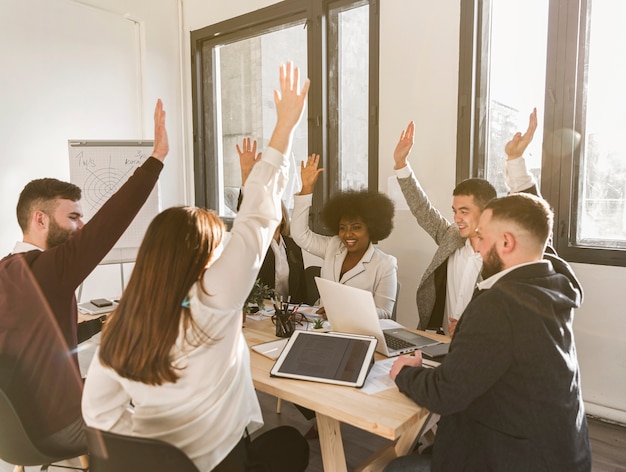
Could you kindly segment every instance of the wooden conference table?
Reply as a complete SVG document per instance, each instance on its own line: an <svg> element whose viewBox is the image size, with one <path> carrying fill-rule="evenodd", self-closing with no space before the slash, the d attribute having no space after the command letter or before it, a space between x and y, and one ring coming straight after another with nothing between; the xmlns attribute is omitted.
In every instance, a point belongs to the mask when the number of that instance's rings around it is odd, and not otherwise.
<svg viewBox="0 0 626 472"><path fill-rule="evenodd" d="M250 349L252 378L256 389L313 410L316 414L324 470L330 472L348 471L346 463L340 427L341 423L346 423L395 442L374 454L356 470L369 471L381 471L393 458L408 454L429 414L428 410L418 405L394 388L371 395L366 394L356 388L313 382L273 377L269 373L275 361ZM248 345L251 346L276 339L274 326L269 318L259 321L248 318L243 329ZM446 337L420 332L435 339L445 341ZM376 360L385 358L376 353Z"/></svg>

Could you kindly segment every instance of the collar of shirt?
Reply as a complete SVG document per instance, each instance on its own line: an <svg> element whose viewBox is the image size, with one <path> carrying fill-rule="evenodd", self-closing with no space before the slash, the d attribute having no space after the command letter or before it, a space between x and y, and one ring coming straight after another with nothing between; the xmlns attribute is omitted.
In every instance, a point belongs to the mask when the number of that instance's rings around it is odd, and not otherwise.
<svg viewBox="0 0 626 472"><path fill-rule="evenodd" d="M282 234L279 234L279 241L276 241L273 237L270 244L270 246L276 249L283 248L286 252L286 244L283 237L282 238Z"/></svg>
<svg viewBox="0 0 626 472"><path fill-rule="evenodd" d="M549 264L550 261L542 260L540 261L535 261L519 264L499 272L493 275L487 279L477 284L477 288L480 290L484 290L492 288L494 284L507 274L518 268L534 264Z"/></svg>
<svg viewBox="0 0 626 472"><path fill-rule="evenodd" d="M43 249L32 244L21 241L18 241L15 245L13 249L12 254L22 253L27 252L34 250L44 251L43 250Z"/></svg>

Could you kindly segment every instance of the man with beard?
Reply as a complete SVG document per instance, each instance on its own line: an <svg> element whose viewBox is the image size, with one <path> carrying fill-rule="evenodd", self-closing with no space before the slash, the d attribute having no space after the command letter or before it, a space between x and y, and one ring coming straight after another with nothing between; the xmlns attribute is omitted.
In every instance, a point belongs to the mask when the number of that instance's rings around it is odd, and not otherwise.
<svg viewBox="0 0 626 472"><path fill-rule="evenodd" d="M456 323L469 302L479 275L482 261L476 250L475 230L478 219L488 201L496 197L496 190L487 180L475 178L467 179L459 183L453 191L453 201L454 225L450 222L432 205L411 169L408 159L414 140L415 125L412 121L402 133L394 153L394 166L400 187L411 211L419 225L434 239L438 248L422 276L416 295L419 320L417 329L440 331L453 336ZM527 171L523 154L532 139L537 126L537 116L535 108L529 118L529 125L526 133L517 132L505 146L507 182L511 192L525 192L539 194L533 177Z"/></svg>
<svg viewBox="0 0 626 472"><path fill-rule="evenodd" d="M583 402L573 329L573 312L582 302L582 288L568 264L555 256L544 254L552 228L553 214L545 200L527 194L517 194L492 200L486 207L479 220L477 231L478 249L483 259L483 278L459 322L447 356L438 368L424 369L419 351L412 357L401 357L394 364L390 373L400 390L416 402L441 416L432 454L432 462L425 456L405 456L390 463L386 471L422 470L443 471L482 471L486 470L527 471L590 471L591 454Z"/></svg>
<svg viewBox="0 0 626 472"><path fill-rule="evenodd" d="M27 184L20 195L17 206L17 218L23 233L23 240L17 243L12 253L0 261L0 386L10 397L31 438L45 453L62 455L83 454L87 451L80 406L82 387L76 352L78 339L76 289L110 250L132 221L148 197L157 181L169 148L162 103L158 99L154 114L155 132L153 153L85 225L82 221L81 190L73 184L50 178L34 180Z"/></svg>

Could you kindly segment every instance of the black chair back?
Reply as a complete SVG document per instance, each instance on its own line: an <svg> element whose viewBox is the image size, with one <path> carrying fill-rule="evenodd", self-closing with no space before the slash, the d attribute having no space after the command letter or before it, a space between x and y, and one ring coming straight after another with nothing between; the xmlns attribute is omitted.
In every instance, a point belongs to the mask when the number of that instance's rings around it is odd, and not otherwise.
<svg viewBox="0 0 626 472"><path fill-rule="evenodd" d="M400 289L401 285L399 281L398 280L397 284L395 300L392 312L391 319L395 321L396 321L397 315L397 309L399 294Z"/></svg>
<svg viewBox="0 0 626 472"><path fill-rule="evenodd" d="M319 298L319 292L317 286L315 282L315 277L319 277L321 272L321 266L307 266L304 271L304 277L306 289L306 298L305 302L309 305L313 306Z"/></svg>
<svg viewBox="0 0 626 472"><path fill-rule="evenodd" d="M32 441L13 406L11 401L4 391L0 388L0 459L11 464L25 466L46 466L53 463L71 458L75 456L51 456L39 450ZM47 467L42 467L42 470L47 470Z"/></svg>
<svg viewBox="0 0 626 472"><path fill-rule="evenodd" d="M175 446L169 443L154 439L123 435L89 427L85 428L90 457L90 472L134 472L148 470L152 472L199 472L194 464L186 454Z"/></svg>

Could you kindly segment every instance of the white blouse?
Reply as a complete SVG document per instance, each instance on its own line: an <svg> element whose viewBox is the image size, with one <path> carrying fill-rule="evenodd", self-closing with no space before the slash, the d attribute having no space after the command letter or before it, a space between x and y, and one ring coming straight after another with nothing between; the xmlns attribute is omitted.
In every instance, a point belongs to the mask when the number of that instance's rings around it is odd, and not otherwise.
<svg viewBox="0 0 626 472"><path fill-rule="evenodd" d="M249 352L242 331L242 307L251 289L281 216L280 199L286 185L287 159L275 149L268 148L246 182L246 196L233 225L228 243L220 256L206 271L202 279L189 291L190 309L194 320L213 340L196 346L185 339L185 333L181 331L171 353L173 365L180 368L178 382L154 386L120 377L115 371L102 365L97 351L89 368L83 395L82 410L86 425L119 433L160 439L172 443L184 451L201 471L209 471L221 462L241 439L246 426L251 433L262 426L261 411L251 378Z"/></svg>
<svg viewBox="0 0 626 472"><path fill-rule="evenodd" d="M342 276L341 268L347 253L346 247L338 236L330 236L320 235L310 230L308 223L309 219L309 212L312 202L312 195L294 195L294 206L291 224L291 237L303 250L323 259L320 277L372 292L379 318L391 318L396 297L397 289L397 259L393 256L386 254L371 243L359 262Z"/></svg>

